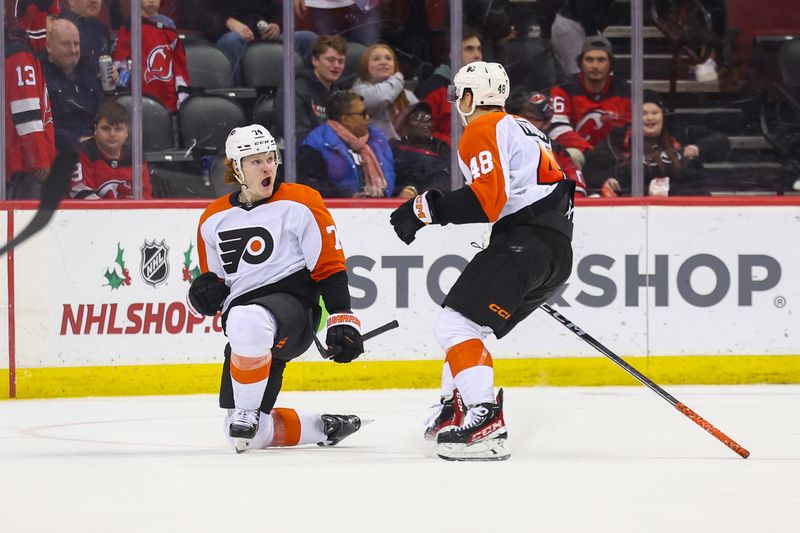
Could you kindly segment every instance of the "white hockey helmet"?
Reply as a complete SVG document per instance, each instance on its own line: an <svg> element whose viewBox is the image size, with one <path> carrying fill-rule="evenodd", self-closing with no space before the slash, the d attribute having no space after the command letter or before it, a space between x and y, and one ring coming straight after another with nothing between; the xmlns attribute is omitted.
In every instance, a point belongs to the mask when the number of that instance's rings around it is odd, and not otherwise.
<svg viewBox="0 0 800 533"><path fill-rule="evenodd" d="M509 78L503 66L498 63L478 61L464 66L457 72L448 90L448 100L456 104L456 108L463 122L466 127L466 117L473 114L477 106L496 106L503 107L510 90ZM468 88L471 92L473 100L471 110L466 113L461 111L459 103Z"/></svg>
<svg viewBox="0 0 800 533"><path fill-rule="evenodd" d="M231 160L238 181L244 185L244 176L241 164L242 159L250 155L273 152L275 152L277 164L281 164L280 152L277 147L276 141L267 128L259 124L251 124L251 125L235 128L230 133L226 140L225 147L226 157Z"/></svg>

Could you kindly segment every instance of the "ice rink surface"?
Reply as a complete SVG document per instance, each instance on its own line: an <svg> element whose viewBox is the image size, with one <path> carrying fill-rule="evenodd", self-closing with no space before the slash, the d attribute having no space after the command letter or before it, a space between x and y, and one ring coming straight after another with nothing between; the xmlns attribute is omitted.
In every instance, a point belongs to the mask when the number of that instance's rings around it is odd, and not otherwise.
<svg viewBox="0 0 800 533"><path fill-rule="evenodd" d="M254 451L236 456L223 439L220 411L213 396L138 397L0 401L0 532L233 532L237 531L380 532L800 532L800 386L675 386L667 390L751 451L751 458L743 460L646 388L507 388L505 413L512 459L496 463L449 463L434 457L433 446L422 440L422 422L438 391L283 392L278 405L321 412L352 413L376 420L334 448L305 447Z"/></svg>

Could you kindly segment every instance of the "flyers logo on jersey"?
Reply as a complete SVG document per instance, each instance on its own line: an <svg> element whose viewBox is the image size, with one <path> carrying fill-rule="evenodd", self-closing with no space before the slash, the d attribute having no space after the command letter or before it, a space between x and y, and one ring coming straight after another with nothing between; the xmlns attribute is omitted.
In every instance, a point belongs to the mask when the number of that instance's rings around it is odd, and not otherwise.
<svg viewBox="0 0 800 533"><path fill-rule="evenodd" d="M250 227L218 232L220 256L226 273L233 274L238 271L241 261L254 265L265 262L272 254L274 247L274 241L270 233L264 227Z"/></svg>

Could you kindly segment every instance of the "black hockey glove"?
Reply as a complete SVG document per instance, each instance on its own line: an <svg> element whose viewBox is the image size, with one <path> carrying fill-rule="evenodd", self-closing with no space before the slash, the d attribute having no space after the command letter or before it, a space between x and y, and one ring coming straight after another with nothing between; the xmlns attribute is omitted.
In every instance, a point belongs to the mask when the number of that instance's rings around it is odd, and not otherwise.
<svg viewBox="0 0 800 533"><path fill-rule="evenodd" d="M360 330L360 321L356 315L350 312L334 313L328 317L327 322L326 343L328 351L332 356L333 361L340 363L348 363L357 358L364 350Z"/></svg>
<svg viewBox="0 0 800 533"><path fill-rule="evenodd" d="M206 316L214 316L222 307L224 301L230 293L229 287L213 272L207 272L194 279L189 290L189 300L194 309Z"/></svg>
<svg viewBox="0 0 800 533"><path fill-rule="evenodd" d="M426 225L438 223L438 219L434 205L436 200L443 195L437 189L432 189L407 201L391 213L390 221L396 233L401 240L407 244L409 244L415 240L415 235L417 231Z"/></svg>

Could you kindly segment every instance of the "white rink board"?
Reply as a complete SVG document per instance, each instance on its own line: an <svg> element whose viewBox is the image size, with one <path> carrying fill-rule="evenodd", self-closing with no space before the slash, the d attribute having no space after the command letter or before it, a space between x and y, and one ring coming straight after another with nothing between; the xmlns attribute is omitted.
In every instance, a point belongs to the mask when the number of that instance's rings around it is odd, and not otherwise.
<svg viewBox="0 0 800 533"><path fill-rule="evenodd" d="M800 242L798 207L614 207L579 207L576 214L575 267L570 283L553 301L565 315L621 355L800 354L800 335L796 330L797 303L800 299L800 252L791 243ZM210 319L194 324L185 309L184 253L193 245L189 268L197 267L196 224L202 210L161 208L134 210L60 210L49 227L16 251L17 365L21 367L190 363L218 362L225 341ZM371 360L390 360L440 358L431 329L439 308L434 300L449 290L461 266L478 251L470 243L480 243L487 225L424 228L410 247L399 242L388 223L390 209L333 209L351 271L351 295L367 330L397 317L402 327L368 342ZM502 341L488 341L494 357L597 356L593 350L545 314L539 312ZM144 241L165 242L170 274L154 287L145 283L141 268ZM751 268L756 282L744 283L751 302L741 303L740 257L756 258L780 269L781 274L756 266ZM116 260L118 242L131 284L112 289L105 274L113 269L121 280L125 276ZM730 275L730 286L718 299L712 291L717 284L705 262ZM647 271L655 275L656 288L635 288ZM17 212L14 224L23 228L33 212ZM768 289L757 283L766 276L776 284ZM303 358L318 361L319 355L309 351ZM90 304L96 321L87 325ZM679 284L679 273L689 277L689 283Z"/></svg>

